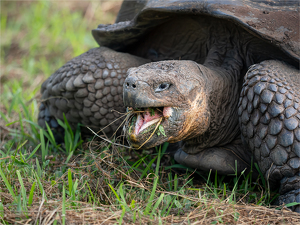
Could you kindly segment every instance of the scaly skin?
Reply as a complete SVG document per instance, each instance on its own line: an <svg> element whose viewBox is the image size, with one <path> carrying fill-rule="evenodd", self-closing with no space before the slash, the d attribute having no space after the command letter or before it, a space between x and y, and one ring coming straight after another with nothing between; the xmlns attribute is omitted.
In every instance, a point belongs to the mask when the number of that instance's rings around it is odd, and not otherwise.
<svg viewBox="0 0 300 225"><path fill-rule="evenodd" d="M262 63L252 66L245 77L240 99L238 112L240 117L240 123L242 134L246 142L254 154L262 173L270 181L271 185L277 185L280 181L280 194L279 203L300 202L300 178L299 174L300 166L300 95L299 88L300 86L299 71L292 67L284 63L277 61L264 61ZM300 212L300 206L298 205L292 210Z"/></svg>
<svg viewBox="0 0 300 225"><path fill-rule="evenodd" d="M148 60L124 53L119 53L104 47L92 49L91 50L71 60L53 74L43 83L41 91L42 93L42 101L38 118L38 122L40 126L45 127L45 122L49 123L50 127L58 129L58 132L62 132L56 120L57 119L63 120L63 113L72 127L75 128L78 123L88 126L95 129L103 128L121 116L118 112L126 112L123 104L122 89L126 74L128 68L145 64ZM117 122L103 130L107 133L113 133L121 122Z"/></svg>

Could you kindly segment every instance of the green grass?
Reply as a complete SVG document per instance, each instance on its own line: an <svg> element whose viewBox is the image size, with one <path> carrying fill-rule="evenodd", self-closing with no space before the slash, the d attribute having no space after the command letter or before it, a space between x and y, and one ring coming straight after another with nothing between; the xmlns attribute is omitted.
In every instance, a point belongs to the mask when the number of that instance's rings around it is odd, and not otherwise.
<svg viewBox="0 0 300 225"><path fill-rule="evenodd" d="M203 222L208 224L235 223L242 221L250 221L255 224L253 217L242 214L260 208L253 215L257 218L262 218L267 213L270 220L278 217L272 217L274 210L260 207L269 205L275 197L268 191L267 182L262 179L252 180L251 174L236 174L229 178L211 174L204 175L187 168L176 164L164 154L167 144L156 148L156 150L130 151L95 139L92 143L82 139L79 129L72 131L66 120L58 122L65 130L64 145L56 145L51 129L43 130L37 125L37 116L40 98L39 90L42 83L48 76L70 59L96 46L90 31L100 23L113 23L119 4L118 2L102 2L88 1L77 6L73 2L61 3L48 1L20 2L1 2L1 50L0 139L0 223L6 224L30 222L32 224L66 224L80 221L121 224L128 223L143 224L147 223L162 224ZM286 217L282 221L292 221L292 217ZM281 215L290 215L285 211Z"/></svg>

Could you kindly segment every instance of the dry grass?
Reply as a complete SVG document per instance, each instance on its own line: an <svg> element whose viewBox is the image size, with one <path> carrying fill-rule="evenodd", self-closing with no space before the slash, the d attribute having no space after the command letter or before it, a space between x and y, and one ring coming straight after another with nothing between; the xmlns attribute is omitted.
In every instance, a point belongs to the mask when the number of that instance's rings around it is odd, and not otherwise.
<svg viewBox="0 0 300 225"><path fill-rule="evenodd" d="M122 224L223 224L299 224L300 219L300 215L284 208L280 210L246 203L242 200L237 203L231 203L226 199L222 201L220 199L206 198L204 192L202 197L198 191L187 191L183 194L178 194L178 192L165 191L161 188L155 193L169 195L178 195L182 198L189 199L192 203L192 207L188 209L179 210L174 207L168 215L159 218L143 215L143 209L146 202L142 202L141 208L126 212L122 220ZM112 180L119 181L123 180L129 196L125 197L129 199L131 194L142 189L145 191L151 191L153 182L147 178L139 181L138 176L128 176L126 170L122 169L125 165L116 165L112 160L111 155L107 154L104 158L97 158L95 162L98 172L96 176L91 174L92 166L78 163L78 158L69 164L69 168L74 169L82 175L78 177L87 176L90 187L95 195L101 196L103 203L92 204L87 201L67 201L68 208L65 212L65 219L66 224L114 224L119 223L122 212L120 207L109 193L109 188L104 180ZM63 183L67 174L64 174L60 179L56 180L56 184L54 185L44 180L42 183L48 200L45 200L37 191L34 197L33 203L27 212L18 212L9 208L13 200L9 194L5 192L0 192L1 198L4 204L4 215L3 219L10 224L51 224L55 221L62 225L63 217L63 200L58 185ZM32 184L24 182L28 193ZM134 212L140 213L134 222L133 218ZM118 171L112 177L111 170ZM17 180L10 181L17 184ZM56 162L56 166L59 166L59 162ZM20 189L19 184L15 188ZM135 201L140 201L137 197ZM92 153L94 158L96 154ZM77 164L82 166L76 167Z"/></svg>
<svg viewBox="0 0 300 225"><path fill-rule="evenodd" d="M37 188L34 193L33 204L28 207L28 212L22 212L10 209L13 204L13 198L8 192L4 191L0 192L0 196L4 205L3 220L10 224L51 224L55 221L59 224L63 224L63 218L65 214L65 224L116 224L120 222L120 218L122 218L122 224L267 224L299 224L300 219L300 215L284 207L280 210L248 203L245 196L241 196L239 202L233 202L229 200L230 196L230 192L228 192L225 199L212 197L206 192L204 184L189 186L183 191L167 191L167 183L171 181L166 177L168 172L161 168L160 175L160 186L156 190L157 197L162 193L166 196L177 196L182 205L182 199L189 199L191 207L181 208L173 207L167 215L163 216L158 216L144 215L145 207L147 203L147 199L140 199L136 193L149 192L153 189L153 177L148 176L140 180L141 173L136 171L129 173L130 168L126 160L116 160L123 157L124 153L120 152L115 146L100 152L94 151L108 147L106 143L94 141L84 145L88 154L73 156L67 167L74 173L73 182L76 178L80 179L78 187L83 190L87 181L94 196L98 196L99 201L96 204L89 201L87 196L75 201L68 198L64 204L60 186L66 181L68 176L67 171L53 182L46 179L40 179L45 192L43 197ZM110 190L109 183L120 184L121 181L124 185L125 198L128 206L132 200L136 200L136 206L127 212L122 216L123 211L115 197ZM55 171L63 166L65 159L65 155L57 155L56 157L50 156L48 158L51 162L49 170ZM24 177L23 181L27 193L29 193L32 185L29 175L27 179ZM16 189L21 189L21 185L16 177L10 177L10 183L14 183ZM179 178L179 185L182 185L189 180L190 176ZM169 156L163 156L162 160L169 164ZM0 183L1 190L5 190L4 183ZM63 208L65 204L66 209L64 214ZM164 208L164 201L161 208ZM113 186L117 189L117 184ZM153 203L157 200L156 196Z"/></svg>
<svg viewBox="0 0 300 225"><path fill-rule="evenodd" d="M237 204L233 205L210 202L207 202L207 207L212 208L208 210L201 210L200 207L181 216L171 215L161 218L161 222L166 225L177 224L211 224L215 221L221 221L217 224L237 224L241 225L260 224L290 224L288 225L299 224L300 218L299 214L290 212L286 210L282 210L280 211L259 206L241 205ZM119 222L119 219L122 213L122 210L118 210L113 207L114 206L102 205L96 207L83 203L81 209L73 210L66 210L66 224L115 224ZM52 224L55 219L60 223L62 223L62 218L61 207L55 202L48 202L46 207L43 203L43 205L33 205L27 215L22 214L5 209L4 212L4 219L11 224L36 224L38 220L38 224ZM124 215L122 224L158 224L160 221L144 216L142 217L135 222L132 219L132 215L126 214ZM239 215L239 219L235 219L235 215Z"/></svg>

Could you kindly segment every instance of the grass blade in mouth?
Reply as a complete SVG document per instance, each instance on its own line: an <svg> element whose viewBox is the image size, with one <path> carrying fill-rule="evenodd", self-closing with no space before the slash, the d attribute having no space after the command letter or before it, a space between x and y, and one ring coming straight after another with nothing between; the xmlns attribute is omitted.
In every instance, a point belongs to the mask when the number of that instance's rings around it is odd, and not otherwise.
<svg viewBox="0 0 300 225"><path fill-rule="evenodd" d="M155 132L158 128L163 118L161 117L156 126L154 130L150 136L138 149L139 149L145 144L149 141L154 134Z"/></svg>
<svg viewBox="0 0 300 225"><path fill-rule="evenodd" d="M134 133L135 135L139 135L142 131L155 124L162 118L163 118L163 114L160 108L156 108L148 107L149 108L136 109L128 108L128 111L129 113L137 115L136 117L136 121L134 125L132 124L133 120L132 119L131 126L129 126L129 133L131 133L131 128L134 127Z"/></svg>

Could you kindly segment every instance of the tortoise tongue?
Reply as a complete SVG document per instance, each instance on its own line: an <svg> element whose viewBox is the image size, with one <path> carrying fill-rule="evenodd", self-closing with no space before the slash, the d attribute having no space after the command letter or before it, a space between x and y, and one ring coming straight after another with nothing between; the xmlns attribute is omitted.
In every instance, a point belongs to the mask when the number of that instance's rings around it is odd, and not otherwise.
<svg viewBox="0 0 300 225"><path fill-rule="evenodd" d="M134 131L135 135L137 135L143 130L155 123L159 121L161 116L163 116L161 112L160 112L156 109L146 109L144 113L138 114L137 119L135 126L135 130Z"/></svg>

